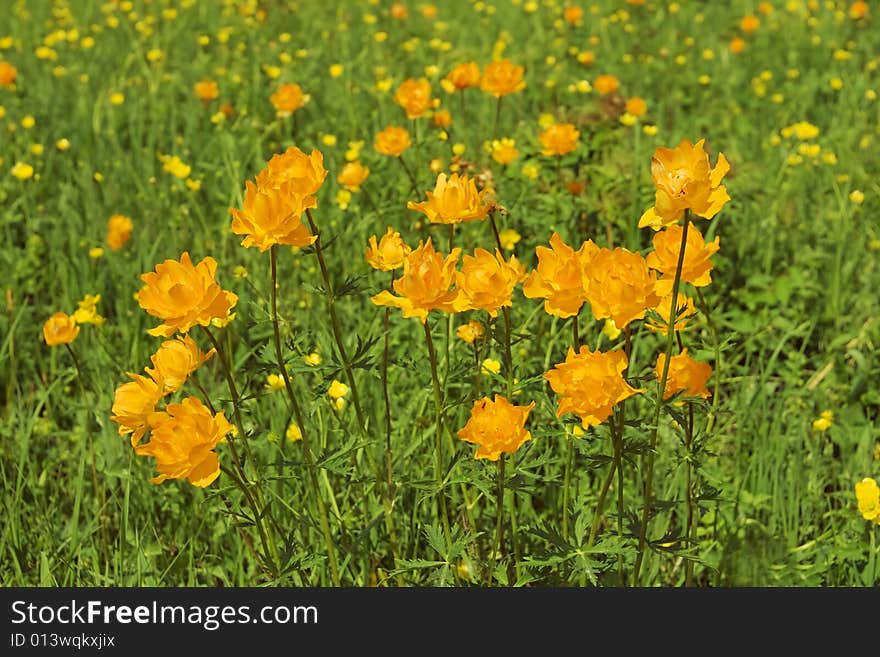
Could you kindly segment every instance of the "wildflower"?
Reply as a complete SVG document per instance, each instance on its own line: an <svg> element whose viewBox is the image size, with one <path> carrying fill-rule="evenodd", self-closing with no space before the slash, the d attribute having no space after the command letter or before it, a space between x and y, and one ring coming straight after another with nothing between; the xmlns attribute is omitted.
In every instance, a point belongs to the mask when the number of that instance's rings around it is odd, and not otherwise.
<svg viewBox="0 0 880 657"><path fill-rule="evenodd" d="M710 259L719 249L720 238L716 236L715 240L707 244L699 230L694 226L689 226L681 274L681 281L699 287L710 285L713 265ZM648 254L646 259L649 267L662 273L661 280L668 284L670 293L679 260L682 232L682 226L674 225L656 233L653 239L654 251Z"/></svg>
<svg viewBox="0 0 880 657"><path fill-rule="evenodd" d="M522 90L525 86L523 79L524 67L512 64L509 59L498 60L486 65L480 84L483 90L499 98L505 95Z"/></svg>
<svg viewBox="0 0 880 657"><path fill-rule="evenodd" d="M62 312L56 312L43 324L43 334L45 342L49 346L56 346L62 344L68 344L73 342L79 333L80 329L74 317Z"/></svg>
<svg viewBox="0 0 880 657"><path fill-rule="evenodd" d="M758 29L760 22L756 16L752 15L747 15L741 19L740 24L740 28L743 32L747 33L751 33Z"/></svg>
<svg viewBox="0 0 880 657"><path fill-rule="evenodd" d="M60 151L66 151L70 148L71 144L69 140L65 138L61 138L55 142L56 148Z"/></svg>
<svg viewBox="0 0 880 657"><path fill-rule="evenodd" d="M584 429L601 424L610 416L615 405L629 397L645 390L630 387L621 375L627 366L627 357L622 350L607 352L591 352L587 346L582 346L577 353L570 347L564 362L557 365L544 375L553 390L560 398L557 409L557 416L560 417L569 412L576 414L581 418Z"/></svg>
<svg viewBox="0 0 880 657"><path fill-rule="evenodd" d="M729 164L723 154L719 154L716 167L710 168L708 155L703 148L704 139L694 144L684 139L675 149L657 148L652 159L652 174L656 189L654 206L647 209L640 219L639 227L650 226L655 230L675 224L687 208L698 216L710 219L716 215L730 198L725 187L720 181L729 170Z"/></svg>
<svg viewBox="0 0 880 657"><path fill-rule="evenodd" d="M314 148L308 155L296 146L290 146L282 153L273 155L268 162L266 167L257 175L256 180L257 187L264 189L272 188L288 195L295 194L310 197L320 189L327 175L327 171L323 168L323 154ZM304 206L316 207L316 199L308 198L303 201Z"/></svg>
<svg viewBox="0 0 880 657"><path fill-rule="evenodd" d="M104 249L100 247L92 247L88 252L89 257L93 259L98 259L104 256Z"/></svg>
<svg viewBox="0 0 880 657"><path fill-rule="evenodd" d="M464 427L458 431L458 436L463 440L479 446L474 455L476 459L486 458L496 462L502 453L513 454L522 444L531 439L531 433L524 428L530 411L535 407L535 401L526 406L514 406L505 397L495 394L493 401L486 397L474 401L470 417Z"/></svg>
<svg viewBox="0 0 880 657"><path fill-rule="evenodd" d="M461 90L479 85L481 80L481 73L478 64L473 61L468 62L456 65L446 76L445 81L452 86L454 90Z"/></svg>
<svg viewBox="0 0 880 657"><path fill-rule="evenodd" d="M331 398L335 400L344 397L349 391L349 387L348 385L337 380L333 379L327 393Z"/></svg>
<svg viewBox="0 0 880 657"><path fill-rule="evenodd" d="M127 373L132 381L119 385L115 391L111 420L119 424L118 432L120 436L131 434L131 446L136 446L149 428L148 419L155 411L155 406L164 394L163 384L149 377L131 373Z"/></svg>
<svg viewBox="0 0 880 657"><path fill-rule="evenodd" d="M620 82L617 77L607 74L602 74L597 77L593 83L593 86L599 94L605 96L611 94L619 88Z"/></svg>
<svg viewBox="0 0 880 657"><path fill-rule="evenodd" d="M603 248L594 253L586 270L586 296L591 306L594 317L598 320L608 318L612 319L617 327L622 329L634 320L643 318L648 309L655 307L661 299L656 290L656 274L650 270L646 261L640 254L618 247L612 250Z"/></svg>
<svg viewBox="0 0 880 657"><path fill-rule="evenodd" d="M858 509L864 519L880 524L880 488L874 479L865 477L862 481L855 484L855 492L858 504Z"/></svg>
<svg viewBox="0 0 880 657"><path fill-rule="evenodd" d="M159 157L163 163L163 170L182 180L188 177L191 171L191 167L187 165L177 156L168 156L167 155Z"/></svg>
<svg viewBox="0 0 880 657"><path fill-rule="evenodd" d="M337 181L345 187L345 189L353 192L358 191L360 187L368 177L370 172L369 168L365 167L358 161L353 161L345 163L337 177Z"/></svg>
<svg viewBox="0 0 880 657"><path fill-rule="evenodd" d="M619 337L622 332L617 326L613 320L609 318L610 319L606 319L601 330L602 334L606 336L610 341L614 341Z"/></svg>
<svg viewBox="0 0 880 657"><path fill-rule="evenodd" d="M540 133L539 140L543 146L542 154L546 155L563 155L572 151L577 147L580 133L571 123L557 123L550 126Z"/></svg>
<svg viewBox="0 0 880 657"><path fill-rule="evenodd" d="M377 134L374 145L375 150L386 155L398 157L411 145L409 134L404 128L395 126L389 126Z"/></svg>
<svg viewBox="0 0 880 657"><path fill-rule="evenodd" d="M146 368L146 373L158 384L163 387L164 393L177 391L185 382L192 373L213 356L217 352L213 348L206 353L202 352L189 334L176 339L164 341L156 352L150 357L154 368Z"/></svg>
<svg viewBox="0 0 880 657"><path fill-rule="evenodd" d="M812 426L813 430L824 432L832 425L833 417L833 412L829 410L825 410L820 415L820 417L813 421Z"/></svg>
<svg viewBox="0 0 880 657"><path fill-rule="evenodd" d="M246 248L256 246L262 253L276 244L282 244L301 247L311 245L317 238L302 221L302 216L306 209L316 207L316 197L290 192L287 185L283 188L261 187L247 180L243 209L230 208L230 214L234 217L230 228L234 234L245 236L241 243Z"/></svg>
<svg viewBox="0 0 880 657"><path fill-rule="evenodd" d="M522 168L521 171L523 177L534 180L539 175L540 169L536 164L532 163L525 163Z"/></svg>
<svg viewBox="0 0 880 657"><path fill-rule="evenodd" d="M294 442L298 441L302 439L302 431L296 423L291 422L286 431L285 434L286 439L290 442Z"/></svg>
<svg viewBox="0 0 880 657"><path fill-rule="evenodd" d="M151 479L151 483L158 484L168 479L186 479L196 487L207 487L220 475L220 466L217 454L213 451L221 440L233 430L233 426L226 420L222 412L212 415L209 409L196 397L188 397L178 404L168 404L165 411L150 417L151 433L149 442L134 447L139 456L153 456L156 460L157 476Z"/></svg>
<svg viewBox="0 0 880 657"><path fill-rule="evenodd" d="M319 366L321 363L321 357L319 353L315 352L312 352L303 356L303 360L306 365L313 367Z"/></svg>
<svg viewBox="0 0 880 657"><path fill-rule="evenodd" d="M285 118L290 116L296 111L304 106L309 102L310 97L304 93L299 85L294 83L280 85L274 93L270 97L270 101L276 111L278 118Z"/></svg>
<svg viewBox="0 0 880 657"><path fill-rule="evenodd" d="M17 77L17 69L10 63L6 61L0 60L0 86L6 87L10 87L14 85Z"/></svg>
<svg viewBox="0 0 880 657"><path fill-rule="evenodd" d="M515 229L508 228L500 231L499 236L502 248L509 251L514 249L516 244L521 240L521 236Z"/></svg>
<svg viewBox="0 0 880 657"><path fill-rule="evenodd" d="M663 400L668 399L678 392L684 391L684 396L706 398L711 394L704 388L713 371L708 364L698 362L688 355L686 348L681 353L672 357L669 364L665 389L663 393ZM655 368L655 373L659 381L662 377L662 373L666 359L666 354L660 353ZM676 402L678 406L684 402Z"/></svg>
<svg viewBox="0 0 880 657"><path fill-rule="evenodd" d="M270 391L273 392L279 391L285 388L285 384L283 376L279 374L275 373L267 374L265 388Z"/></svg>
<svg viewBox="0 0 880 657"><path fill-rule="evenodd" d="M865 194L859 190L852 190L849 195L849 200L856 205L860 205L864 202L865 198Z"/></svg>
<svg viewBox="0 0 880 657"><path fill-rule="evenodd" d="M735 54L739 54L745 49L746 43L742 38L738 37L734 37L730 42L728 46L730 51Z"/></svg>
<svg viewBox="0 0 880 657"><path fill-rule="evenodd" d="M143 274L141 278L146 285L136 294L139 305L148 313L163 320L162 324L148 331L151 335L169 337L177 331L187 333L194 325L209 326L214 319L224 320L239 298L234 293L223 290L215 279L217 264L213 258L208 256L194 266L188 252L183 252L179 261L168 259L156 266L155 271Z"/></svg>
<svg viewBox="0 0 880 657"><path fill-rule="evenodd" d="M854 20L865 18L869 12L869 7L868 3L862 0L858 0L850 5L848 13L850 18Z"/></svg>
<svg viewBox="0 0 880 657"><path fill-rule="evenodd" d="M466 343L471 344L483 336L485 332L483 325L480 322L472 320L457 327L456 335Z"/></svg>
<svg viewBox="0 0 880 657"><path fill-rule="evenodd" d="M586 299L586 282L584 274L592 258L598 251L598 247L590 240L586 241L577 252L571 247L565 244L559 234L554 232L550 239L550 249L539 245L536 249L538 263L537 268L528 275L523 284L523 294L529 298L545 298L544 310L549 314L564 318L577 315Z"/></svg>
<svg viewBox="0 0 880 657"><path fill-rule="evenodd" d="M513 256L506 262L497 248L494 255L483 249L477 248L472 256L464 254L461 271L456 273L456 287L459 293L453 306L457 312L468 310L485 310L492 317L496 317L500 308L511 305L511 298L514 287L525 277L525 267Z"/></svg>
<svg viewBox="0 0 880 657"><path fill-rule="evenodd" d="M114 214L108 220L106 242L109 248L116 250L121 248L129 241L133 228L133 222L129 217L119 214Z"/></svg>
<svg viewBox="0 0 880 657"><path fill-rule="evenodd" d="M106 319L97 313L97 305L101 299L101 294L92 295L86 294L83 299L78 302L78 307L72 316L76 324L92 324L100 327Z"/></svg>
<svg viewBox="0 0 880 657"><path fill-rule="evenodd" d="M563 18L565 22L574 25L578 25L581 23L583 15L583 9L576 5L567 5L563 12Z"/></svg>
<svg viewBox="0 0 880 657"><path fill-rule="evenodd" d="M669 315L672 304L672 295L670 289L670 293L662 298L656 306L652 308L660 317L659 321L653 317L649 317L645 325L650 330L660 333L665 336L668 332L669 320ZM696 314L696 310L692 299L680 293L679 292L676 308L674 331L679 331L684 330L688 323L690 318Z"/></svg>
<svg viewBox="0 0 880 657"><path fill-rule="evenodd" d="M385 235L377 242L377 237L374 235L369 238L369 245L366 250L365 258L368 264L375 269L383 271L391 271L402 267L406 258L412 250L402 239L399 232L394 231L389 225Z"/></svg>
<svg viewBox="0 0 880 657"><path fill-rule="evenodd" d="M625 106L626 112L631 115L637 117L643 116L647 111L647 105L644 99L635 96L628 99Z"/></svg>
<svg viewBox="0 0 880 657"><path fill-rule="evenodd" d="M27 180L34 176L34 167L24 162L16 162L16 164L12 167L11 172L12 175L20 180Z"/></svg>
<svg viewBox="0 0 880 657"><path fill-rule="evenodd" d="M440 110L433 113L432 120L433 125L437 127L444 128L449 127L452 123L452 118L450 112L447 110Z"/></svg>
<svg viewBox="0 0 880 657"><path fill-rule="evenodd" d="M402 310L404 317L418 317L422 324L426 322L429 311L435 309L454 313L454 301L458 293L451 289L455 278L455 269L461 250L457 247L446 257L435 251L430 238L425 243L420 242L419 247L406 256L403 276L394 281L393 288L400 296L396 296L386 290L370 298L377 305L398 307Z"/></svg>
<svg viewBox="0 0 880 657"><path fill-rule="evenodd" d="M431 223L454 224L483 219L487 217L490 207L488 203L484 201L486 190L478 192L474 180L464 175L452 174L448 179L445 173L440 173L438 177L434 190L426 193L428 200L420 203L408 202L407 209L416 210L425 214Z"/></svg>
<svg viewBox="0 0 880 657"><path fill-rule="evenodd" d="M491 374L498 375L501 370L501 364L498 360L490 358L485 358L481 364L481 373L486 374Z"/></svg>
<svg viewBox="0 0 880 657"><path fill-rule="evenodd" d="M394 96L394 102L401 106L405 111L408 118L412 119L421 117L429 109L434 105L431 96L431 86L427 79L422 78L421 80L409 79L405 80L398 88Z"/></svg>
<svg viewBox="0 0 880 657"><path fill-rule="evenodd" d="M217 82L212 80L205 80L197 82L194 86L194 92L197 98L202 101L202 103L207 104L216 99L219 95L219 91Z"/></svg>
<svg viewBox="0 0 880 657"><path fill-rule="evenodd" d="M341 76L344 72L344 65L336 63L330 66L329 69L329 73L332 78L337 78Z"/></svg>
<svg viewBox="0 0 880 657"><path fill-rule="evenodd" d="M125 95L120 92L114 92L109 96L109 100L111 104L117 106L123 104L125 101Z"/></svg>

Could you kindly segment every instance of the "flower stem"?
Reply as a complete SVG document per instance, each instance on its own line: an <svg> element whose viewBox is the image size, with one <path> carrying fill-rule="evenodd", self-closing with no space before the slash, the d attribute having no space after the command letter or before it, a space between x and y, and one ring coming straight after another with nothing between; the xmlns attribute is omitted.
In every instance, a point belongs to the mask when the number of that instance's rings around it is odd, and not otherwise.
<svg viewBox="0 0 880 657"><path fill-rule="evenodd" d="M386 307L384 315L384 345L382 367L382 381L385 410L385 427L386 431L385 454L385 523L389 538L392 560L396 569L398 552L396 531L393 516L395 489L393 479L393 458L391 437L392 431L391 405L388 384L388 371L390 355L390 308ZM392 269L389 289L393 289L395 273ZM402 582L398 576L398 584L402 586Z"/></svg>
<svg viewBox="0 0 880 657"><path fill-rule="evenodd" d="M613 460L609 471L604 481L597 501L596 510L592 521L591 528L587 544L587 549L592 548L598 532L598 527L603 514L606 497L614 478L616 468L616 464Z"/></svg>
<svg viewBox="0 0 880 657"><path fill-rule="evenodd" d="M430 360L435 407L435 479L437 490L438 513L441 518L447 550L451 547L451 532L449 522L446 498L443 488L443 445L442 441L443 423L443 413L441 388L437 370L437 359L429 325L427 320L423 323Z"/></svg>
<svg viewBox="0 0 880 657"><path fill-rule="evenodd" d="M685 536L688 542L689 548L693 548L696 541L696 533L695 512L698 512L694 493L697 485L696 478L698 471L694 466L693 459L693 436L694 414L693 404L688 402L688 423L686 429L686 469L687 473L686 490L687 507ZM689 558L685 560L685 587L693 587L693 577L694 561Z"/></svg>
<svg viewBox="0 0 880 657"><path fill-rule="evenodd" d="M702 293L700 287L695 287L699 302L699 306L701 311L705 316L713 339L715 356L714 367L714 380L711 406L704 432L707 436L711 431L716 417L721 370L722 370L721 351L717 328L712 320L709 308Z"/></svg>
<svg viewBox="0 0 880 657"><path fill-rule="evenodd" d="M408 176L411 183L411 189L412 193L418 197L419 193L419 188L417 180L412 171L406 163L401 153L401 155L396 156L398 160Z"/></svg>
<svg viewBox="0 0 880 657"><path fill-rule="evenodd" d="M500 120L502 101L503 96L498 96L497 99L496 109L494 122L493 127L493 139L497 139L498 135L498 131Z"/></svg>
<svg viewBox="0 0 880 657"><path fill-rule="evenodd" d="M564 539L568 539L569 533L569 508L571 477L571 473L574 466L575 454L575 449L574 444L567 441L567 457L564 472L563 489L562 534ZM580 348L579 325L579 312L572 317L572 346L577 353Z"/></svg>
<svg viewBox="0 0 880 657"><path fill-rule="evenodd" d="M660 416L661 410L664 402L663 397L667 382L670 363L674 347L676 308L687 241L688 230L690 222L690 211L685 209L680 249L671 294L673 300L669 315L667 330L667 341L664 364L658 386L657 397L652 420L652 425L644 486L644 506L639 531L638 549L633 574L633 586L639 586L639 578L642 564L644 559L647 534L647 526L653 501L653 475Z"/></svg>
<svg viewBox="0 0 880 657"><path fill-rule="evenodd" d="M319 521L327 549L331 575L334 586L339 586L340 582L338 564L332 534L329 523L329 518L320 489L317 477L315 460L310 446L309 437L302 412L293 389L284 359L281 345L277 303L278 282L277 277L277 245L272 244L270 250L271 284L271 304L274 344L279 368L292 409L302 437L303 452L309 474L309 480L319 509Z"/></svg>
<svg viewBox="0 0 880 657"><path fill-rule="evenodd" d="M495 548L492 553L490 569L487 578L490 586L494 575L496 560L503 549L503 536L504 532L503 511L505 470L505 456L502 452L497 463L497 480L496 503L496 531Z"/></svg>

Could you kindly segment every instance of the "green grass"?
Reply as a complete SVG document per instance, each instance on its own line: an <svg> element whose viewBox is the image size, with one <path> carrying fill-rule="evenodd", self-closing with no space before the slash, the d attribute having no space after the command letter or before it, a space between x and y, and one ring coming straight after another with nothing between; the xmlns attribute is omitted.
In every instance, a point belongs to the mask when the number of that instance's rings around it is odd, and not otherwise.
<svg viewBox="0 0 880 657"><path fill-rule="evenodd" d="M428 21L411 2L406 21L393 20L384 3L270 2L264 23L248 15L249 2L134 2L131 10L72 0L52 11L52 3L3 3L0 22L13 44L0 55L19 69L16 88L0 88L0 230L0 288L0 469L4 522L0 531L0 581L3 585L154 586L331 585L317 507L300 446L282 439L291 417L283 392L266 392L266 375L278 371L273 348L268 255L240 247L227 208L240 207L245 182L288 145L322 150L329 173L315 210L335 287L347 292L335 300L368 422L359 428L352 403L337 413L325 392L333 379L346 380L334 349L317 261L311 253L279 250L279 310L285 350L319 463L318 479L329 514L343 585L485 584L495 533L495 468L459 439L444 478L454 540L450 550L435 510L434 406L427 352L419 322L390 313L391 393L398 570L391 559L381 480L367 460L383 461L385 415L381 377L384 311L368 299L389 283L363 260L367 239L393 225L411 246L430 235L445 252L448 232L405 207L434 185L431 159L452 163L452 144L462 143L468 173L490 173L507 214L498 221L523 236L514 252L530 269L554 230L575 247L587 238L648 252L652 233L635 225L654 195L649 163L655 148L705 138L713 159L723 151L733 166L725 181L732 199L712 222L697 221L706 238L721 237L703 313L683 335L690 352L714 367L719 394L696 409L698 430L714 415L699 458L702 486L696 545L683 542L686 474L682 434L665 414L661 421L654 481L657 506L641 583L682 586L688 559L694 559L694 583L705 586L874 586L880 576L878 530L857 512L854 482L879 475L880 361L878 123L879 16L857 21L846 16L848 3L776 3L738 56L727 48L753 3L683 4L677 12L654 0L638 8L607 0L585 3L582 25L558 24L564 3L541 2L531 15L520 2L438 3L439 16ZM493 576L504 585L618 585L618 554L630 575L635 561L656 355L664 342L635 322L630 375L650 391L627 405L623 538L617 536L617 483L612 486L593 551L586 544L612 448L608 423L571 439L572 416L555 418L556 398L541 376L565 357L572 329L516 290L512 308L517 404L534 400L530 440L507 463L508 552ZM218 280L240 296L236 318L221 334L243 396L243 421L257 459L251 464L278 525L276 540L288 566L274 579L259 566L257 535L237 488L224 476L205 490L174 480L155 486L152 460L137 458L110 418L115 388L144 367L161 341L145 332L157 323L137 306L140 275L184 251L219 261ZM457 63L473 59L485 65L501 41L504 56L526 67L527 89L504 99L498 135L516 138L520 159L502 168L483 149L495 119L495 99L473 88L460 99L443 91L438 81ZM448 426L453 432L465 425L475 392L473 348L455 339L446 347L447 316L434 312L429 321L440 356ZM391 97L404 78L423 76L426 65L438 67L431 88L455 120L445 141L427 119L410 122ZM100 294L104 326L85 326L72 346L82 366L81 379L67 350L44 344L40 326L55 311L72 312L84 294ZM579 126L582 144L560 166L540 153L538 117L544 112ZM644 97L649 113L631 128L619 123L620 106L568 86L611 73L621 80L619 99ZM388 124L403 125L420 138L404 155L420 183L417 197L399 164L372 150L374 135ZM347 142L360 140L371 176L344 211L335 202ZM291 119L277 120L268 98L280 82L298 82L312 100ZM793 160L802 141L780 132L800 120L818 125L821 155ZM212 401L232 416L222 371L216 358L197 372ZM115 212L133 217L131 242L116 252L104 245L106 221ZM454 241L468 252L495 244L486 221L460 226ZM179 155L202 184L196 192L162 170L161 154ZM586 308L580 316L583 342L622 348L623 338L610 343ZM564 468L573 448L569 538L562 528ZM221 97L206 108L192 94L195 81L217 79ZM57 61L38 59L36 49L58 29ZM8 173L17 160L34 165L37 176L22 182ZM505 392L503 373L482 378L482 392ZM816 432L811 424L826 409L835 413L830 429ZM489 339L478 356L504 360L501 345ZM569 48L596 52L592 66L579 65ZM211 122L223 102L235 111L224 122ZM320 352L322 365L307 367L301 356ZM537 179L522 175L523 163L539 165ZM585 184L578 196L565 191L569 179ZM333 63L344 64L342 77L327 74ZM474 310L453 323L486 318ZM277 80L266 76L267 65L281 67ZM172 3L179 11L171 20L161 13Z"/></svg>

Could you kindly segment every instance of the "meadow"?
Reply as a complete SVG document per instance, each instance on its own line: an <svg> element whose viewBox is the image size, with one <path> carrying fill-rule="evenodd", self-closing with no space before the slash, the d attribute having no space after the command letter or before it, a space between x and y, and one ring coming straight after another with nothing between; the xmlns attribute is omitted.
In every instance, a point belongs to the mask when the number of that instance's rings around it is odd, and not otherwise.
<svg viewBox="0 0 880 657"><path fill-rule="evenodd" d="M880 31L877 3L810 0L751 2L500 0L424 2L269 0L11 0L0 3L0 277L0 486L0 585L9 586L539 586L864 587L880 582L880 162L877 158Z"/></svg>

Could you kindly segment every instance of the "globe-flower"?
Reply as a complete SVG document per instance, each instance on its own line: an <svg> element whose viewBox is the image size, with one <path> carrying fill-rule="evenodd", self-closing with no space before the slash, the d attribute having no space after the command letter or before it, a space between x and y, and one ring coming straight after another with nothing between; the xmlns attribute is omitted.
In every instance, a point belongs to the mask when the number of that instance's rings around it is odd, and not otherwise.
<svg viewBox="0 0 880 657"><path fill-rule="evenodd" d="M9 87L15 84L17 76L17 69L9 62L0 60L0 86Z"/></svg>
<svg viewBox="0 0 880 657"><path fill-rule="evenodd" d="M655 273L649 269L646 260L641 255L619 247L614 249L599 249L591 260L586 273L587 282L586 292L594 317L598 320L610 318L618 328L622 329L635 319L642 319L648 310L656 306L662 297L656 291L657 278Z"/></svg>
<svg viewBox="0 0 880 657"><path fill-rule="evenodd" d="M729 164L724 155L720 153L715 167L711 169L708 155L703 147L704 139L694 144L684 139L675 149L657 148L652 159L652 175L656 189L654 205L646 210L639 221L639 227L649 226L655 230L675 224L687 209L703 218L710 219L718 213L730 198L721 180L729 170Z"/></svg>
<svg viewBox="0 0 880 657"><path fill-rule="evenodd" d="M370 170L355 159L356 161L346 162L337 176L337 180L346 189L353 192L358 191L370 174Z"/></svg>
<svg viewBox="0 0 880 657"><path fill-rule="evenodd" d="M669 315L672 304L672 296L671 292L663 297L660 301L653 309L659 316L659 321L654 317L649 315L644 325L650 330L660 333L665 336L668 332L669 322ZM692 317L697 313L692 299L679 292L674 327L674 331L678 332L684 330Z"/></svg>
<svg viewBox="0 0 880 657"><path fill-rule="evenodd" d="M133 447L138 444L149 428L148 418L155 412L156 405L165 393L164 386L162 382L150 377L132 373L127 374L132 380L117 387L114 397L111 420L119 424L118 432L121 437L131 433L131 443Z"/></svg>
<svg viewBox="0 0 880 657"><path fill-rule="evenodd" d="M626 112L636 117L642 117L647 111L647 103L642 97L635 96L627 99L625 107Z"/></svg>
<svg viewBox="0 0 880 657"><path fill-rule="evenodd" d="M470 416L464 427L458 431L459 438L467 442L479 445L473 458L497 461L502 453L513 454L527 441L531 439L531 433L524 428L530 412L535 406L535 401L523 407L514 405L504 397L496 394L493 399L486 397L474 401Z"/></svg>
<svg viewBox="0 0 880 657"><path fill-rule="evenodd" d="M493 61L485 66L480 84L483 90L499 98L506 95L522 90L526 86L523 79L524 67L519 65L515 65L507 58L499 61Z"/></svg>
<svg viewBox="0 0 880 657"><path fill-rule="evenodd" d="M237 303L238 297L234 293L222 289L215 278L217 262L209 255L194 266L188 252L183 252L179 261L168 259L156 266L154 271L143 274L141 278L145 284L137 294L138 303L148 313L164 321L161 325L147 331L153 336L171 337L175 332L187 333L195 325L209 326L214 319L223 320L227 318L232 307Z"/></svg>
<svg viewBox="0 0 880 657"><path fill-rule="evenodd" d="M593 84L594 89L601 95L605 96L611 94L619 88L620 82L618 78L609 74L602 74L596 78Z"/></svg>
<svg viewBox="0 0 880 657"><path fill-rule="evenodd" d="M408 79L401 83L394 96L394 102L401 106L405 111L408 118L412 119L422 117L426 111L433 107L433 101L431 97L431 87L430 82L423 78L418 80L412 79Z"/></svg>
<svg viewBox="0 0 880 657"><path fill-rule="evenodd" d="M694 226L689 226L681 273L681 282L693 284L696 288L711 284L711 271L713 267L711 258L719 249L719 236L707 244L699 230ZM653 241L654 251L648 254L646 260L649 267L661 272L661 288L664 294L670 294L678 263L683 228L678 225L672 225L654 235Z"/></svg>
<svg viewBox="0 0 880 657"><path fill-rule="evenodd" d="M429 311L434 309L454 313L454 302L458 294L452 287L455 279L455 269L461 250L457 247L446 257L434 250L431 238L422 243L405 258L403 275L394 281L393 288L399 297L386 290L370 298L377 305L401 308L404 318L416 317L425 325Z"/></svg>
<svg viewBox="0 0 880 657"><path fill-rule="evenodd" d="M119 214L114 214L107 220L107 231L106 242L109 248L116 250L120 249L129 241L133 228L133 222L129 217Z"/></svg>
<svg viewBox="0 0 880 657"><path fill-rule="evenodd" d="M277 189L287 194L297 194L305 196L312 196L320 189L327 175L323 165L323 154L314 148L308 155L296 146L290 146L282 153L277 153L270 158L265 168L256 177L256 185L261 188L272 188ZM309 205L312 200L304 200L304 205Z"/></svg>
<svg viewBox="0 0 880 657"><path fill-rule="evenodd" d="M71 344L79 334L80 329L74 317L62 312L56 312L46 320L43 326L43 334L45 342L49 346L56 346L62 344Z"/></svg>
<svg viewBox="0 0 880 657"><path fill-rule="evenodd" d="M670 360L665 389L663 393L663 400L668 399L677 393L683 391L685 396L707 398L711 394L704 388L712 374L712 369L710 365L696 361L689 355L686 348L680 354L672 356ZM662 377L662 373L666 359L666 354L661 353L656 361L655 372L659 381ZM684 402L677 402L678 406Z"/></svg>
<svg viewBox="0 0 880 657"><path fill-rule="evenodd" d="M168 404L164 412L156 413L150 417L151 432L149 442L135 446L135 452L141 456L151 456L155 458L158 475L151 479L151 483L158 484L168 479L186 479L196 487L209 486L220 475L220 463L214 448L234 429L221 412L214 414L196 397L188 397L178 404Z"/></svg>
<svg viewBox="0 0 880 657"><path fill-rule="evenodd" d="M567 5L563 12L563 18L565 22L574 25L578 25L581 23L583 16L583 9L577 5Z"/></svg>
<svg viewBox="0 0 880 657"><path fill-rule="evenodd" d="M432 124L437 127L446 128L452 124L452 117L450 112L446 109L435 111L432 116Z"/></svg>
<svg viewBox="0 0 880 657"><path fill-rule="evenodd" d="M545 155L555 155L560 156L568 153L574 150L577 146L580 133L571 123L556 123L543 130L539 135L539 140L543 147L542 153Z"/></svg>
<svg viewBox="0 0 880 657"><path fill-rule="evenodd" d="M456 287L459 293L454 305L456 312L467 310L485 310L492 317L496 317L500 308L512 305L511 299L514 288L525 277L525 267L513 256L506 262L498 249L494 254L477 247L473 256L463 255L461 271L456 273Z"/></svg>
<svg viewBox="0 0 880 657"><path fill-rule="evenodd" d="M409 133L403 128L398 126L388 126L376 135L374 144L374 148L380 153L391 156L398 157L411 145Z"/></svg>
<svg viewBox="0 0 880 657"><path fill-rule="evenodd" d="M554 232L549 241L551 249L539 245L536 249L538 263L537 268L528 275L523 284L523 294L529 298L545 298L544 308L547 313L562 318L570 317L578 314L587 297L585 272L591 259L598 251L598 247L590 240L584 242L578 251L565 244L559 234Z"/></svg>
<svg viewBox="0 0 880 657"><path fill-rule="evenodd" d="M408 202L407 208L421 212L426 215L431 223L454 224L484 219L488 216L490 205L484 198L487 190L478 191L474 180L465 175L454 173L447 178L446 173L439 173L434 190L426 192L428 200L420 203Z"/></svg>
<svg viewBox="0 0 880 657"><path fill-rule="evenodd" d="M191 336L188 334L180 338L164 341L151 357L153 368L146 368L146 373L158 384L162 386L164 393L177 391L185 382L192 373L213 356L217 352L213 348L206 353L202 352Z"/></svg>
<svg viewBox="0 0 880 657"><path fill-rule="evenodd" d="M880 524L880 487L874 478L865 477L862 481L855 484L855 492L858 505L858 509L864 519Z"/></svg>
<svg viewBox="0 0 880 657"><path fill-rule="evenodd" d="M394 231L392 227L388 227L385 234L377 241L375 234L369 238L369 244L366 250L365 259L372 268L383 271L391 271L402 267L407 256L411 253L411 249L402 239L399 232Z"/></svg>
<svg viewBox="0 0 880 657"><path fill-rule="evenodd" d="M612 414L613 408L616 404L645 390L632 388L621 375L627 366L627 355L621 350L606 352L591 352L587 346L582 346L577 353L570 346L566 359L544 375L554 392L560 396L557 411L558 418L570 412L580 416L584 429L601 424Z"/></svg>
<svg viewBox="0 0 880 657"><path fill-rule="evenodd" d="M473 320L459 326L456 331L456 335L466 343L471 344L483 336L485 332L485 330L482 323Z"/></svg>
<svg viewBox="0 0 880 657"><path fill-rule="evenodd" d="M493 139L488 145L488 150L493 159L498 163L504 165L508 164L516 160L519 155L519 151L516 147L514 139L509 138Z"/></svg>
<svg viewBox="0 0 880 657"><path fill-rule="evenodd" d="M247 180L245 196L242 209L231 208L229 211L233 218L231 229L234 234L246 236L241 243L246 248L256 246L262 253L276 244L281 244L300 247L311 245L317 238L302 221L302 216L306 209L315 207L317 203L315 196L306 196L271 187L260 187Z"/></svg>
<svg viewBox="0 0 880 657"><path fill-rule="evenodd" d="M468 88L480 85L481 75L479 65L474 61L469 61L455 66L446 76L445 81L455 90L459 91Z"/></svg>
<svg viewBox="0 0 880 657"><path fill-rule="evenodd" d="M193 89L196 96L203 104L207 104L219 97L219 90L217 82L213 80L203 80L196 83L195 84Z"/></svg>
<svg viewBox="0 0 880 657"><path fill-rule="evenodd" d="M285 118L291 116L293 113L307 104L310 98L307 94L304 94L300 86L294 83L280 85L276 91L270 95L270 101L276 111L278 118Z"/></svg>

